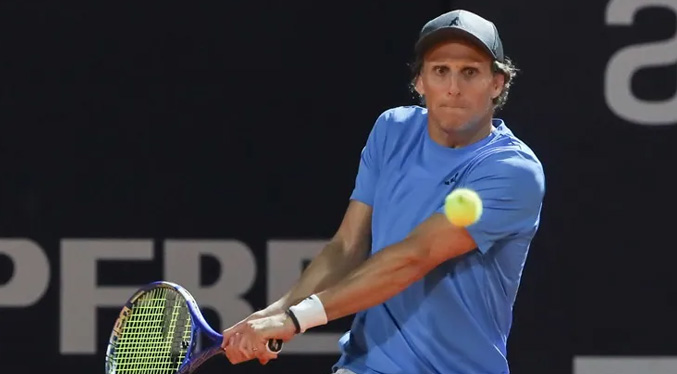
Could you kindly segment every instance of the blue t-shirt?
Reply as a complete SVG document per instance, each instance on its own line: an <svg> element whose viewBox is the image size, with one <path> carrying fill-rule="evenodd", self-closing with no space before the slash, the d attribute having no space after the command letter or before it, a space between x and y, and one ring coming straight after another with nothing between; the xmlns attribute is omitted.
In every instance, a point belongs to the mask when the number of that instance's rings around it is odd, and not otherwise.
<svg viewBox="0 0 677 374"><path fill-rule="evenodd" d="M354 189L350 197L373 207L371 255L403 239L418 225L435 213L443 213L444 197L456 187L466 187L475 190L483 201L483 214L479 221L467 228L477 244L477 249L441 264L420 280L385 302L356 314L351 329L340 340L342 355L334 368L343 367L360 374L428 374L497 374L510 373L506 355L506 345L512 321L512 309L530 244L538 228L545 187L542 165L533 152L509 130L501 119L492 119L494 129L488 137L465 147L451 148L439 145L430 138L427 128L427 110L416 105L391 109L379 116L362 152Z"/></svg>

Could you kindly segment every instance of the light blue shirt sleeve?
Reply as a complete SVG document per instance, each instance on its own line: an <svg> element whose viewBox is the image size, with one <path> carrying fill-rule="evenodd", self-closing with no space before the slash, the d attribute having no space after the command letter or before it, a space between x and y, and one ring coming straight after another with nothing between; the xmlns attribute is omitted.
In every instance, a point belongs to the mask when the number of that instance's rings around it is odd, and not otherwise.
<svg viewBox="0 0 677 374"><path fill-rule="evenodd" d="M541 164L526 153L512 150L498 153L488 157L480 162L471 170L461 187L470 188L477 192L483 202L483 213L479 220L474 224L467 227L468 232L472 236L481 252L486 253L495 243L503 238L517 236L527 233L533 233L539 223L540 212L545 191L544 173Z"/></svg>
<svg viewBox="0 0 677 374"><path fill-rule="evenodd" d="M387 116L388 112L384 112L379 116L371 130L366 143L362 150L357 174L354 187L350 199L358 200L368 205L373 206L374 200L374 196L382 162L382 156L385 146L385 135Z"/></svg>

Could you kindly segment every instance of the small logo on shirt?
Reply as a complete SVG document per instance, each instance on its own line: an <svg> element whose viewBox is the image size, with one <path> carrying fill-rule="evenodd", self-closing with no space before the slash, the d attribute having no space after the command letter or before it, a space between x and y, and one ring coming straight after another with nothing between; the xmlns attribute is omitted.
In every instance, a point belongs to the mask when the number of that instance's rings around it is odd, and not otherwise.
<svg viewBox="0 0 677 374"><path fill-rule="evenodd" d="M458 174L459 173L456 173L450 178L444 181L445 186L446 185L450 185L456 181Z"/></svg>

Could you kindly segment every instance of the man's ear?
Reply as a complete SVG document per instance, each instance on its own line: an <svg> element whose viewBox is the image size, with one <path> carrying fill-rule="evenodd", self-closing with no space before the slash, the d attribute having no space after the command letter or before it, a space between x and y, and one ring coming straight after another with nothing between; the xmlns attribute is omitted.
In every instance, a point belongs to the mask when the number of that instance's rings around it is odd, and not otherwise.
<svg viewBox="0 0 677 374"><path fill-rule="evenodd" d="M493 75L492 88L492 99L495 99L499 97L503 90L505 85L506 79L505 75L502 73L498 72Z"/></svg>
<svg viewBox="0 0 677 374"><path fill-rule="evenodd" d="M422 96L426 95L425 94L425 91L423 87L421 75L419 75L421 74L417 75L415 83L415 89L418 94Z"/></svg>

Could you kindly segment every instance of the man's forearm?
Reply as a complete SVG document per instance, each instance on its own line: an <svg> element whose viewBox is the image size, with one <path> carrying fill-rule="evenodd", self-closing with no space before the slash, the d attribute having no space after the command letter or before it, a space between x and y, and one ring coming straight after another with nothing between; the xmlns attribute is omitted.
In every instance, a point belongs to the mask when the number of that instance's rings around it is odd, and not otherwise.
<svg viewBox="0 0 677 374"><path fill-rule="evenodd" d="M405 239L405 240L385 248L370 258L335 285L318 293L329 321L350 315L381 303L396 295L415 281L423 277L430 269L430 263L424 259L426 251L417 239Z"/></svg>
<svg viewBox="0 0 677 374"><path fill-rule="evenodd" d="M443 214L435 214L420 225L405 239L382 249L332 287L318 293L317 295L322 305L328 321L334 320L383 303L423 277L434 268L443 262L461 255L478 247L466 229L451 225Z"/></svg>
<svg viewBox="0 0 677 374"><path fill-rule="evenodd" d="M325 246L318 256L313 259L309 266L305 269L300 278L290 291L274 303L270 305L267 309L272 312L284 310L312 294L319 292L332 286L338 282L352 270L360 265L367 257L369 251L368 243L362 243L358 248L346 248L342 241L334 239Z"/></svg>

